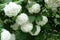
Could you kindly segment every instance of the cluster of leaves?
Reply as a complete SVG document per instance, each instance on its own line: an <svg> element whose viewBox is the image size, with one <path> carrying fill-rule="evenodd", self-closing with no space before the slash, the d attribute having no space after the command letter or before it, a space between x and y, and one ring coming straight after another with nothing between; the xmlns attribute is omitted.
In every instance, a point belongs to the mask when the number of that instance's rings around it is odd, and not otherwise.
<svg viewBox="0 0 60 40"><path fill-rule="evenodd" d="M54 19L55 21L55 18L57 22L58 21L60 23L60 11L59 13L60 10L58 6L57 11L58 12L54 12L50 9L48 9L45 7L45 3L44 0L32 0L30 1L34 1L40 4L41 6L41 11L39 13L41 14L29 14L30 13L26 11L29 11L26 9L27 1L29 0L0 0L0 31L3 27L4 28L8 30L12 33L14 32L16 35L16 40L60 40L60 24L59 24L55 23ZM38 22L40 20L42 20L41 15L43 15L47 16L49 21L48 22L46 25L42 26L41 27L41 31L39 35L37 36L31 36L30 34L26 33L24 33L20 30L14 31L11 27L10 29L10 25L15 23L15 21L16 17L12 17L10 18L4 15L4 13L3 9L5 4L11 2L11 1L15 2L21 5L22 5L23 8L21 9L24 11L21 11L27 13L29 16L30 21L34 23L36 23L34 21L37 17ZM7 22L5 24L4 21L6 18L7 20ZM35 16L39 15L38 16L38 17ZM1 36L0 34L0 39L1 37ZM1 33L1 30L0 32Z"/></svg>

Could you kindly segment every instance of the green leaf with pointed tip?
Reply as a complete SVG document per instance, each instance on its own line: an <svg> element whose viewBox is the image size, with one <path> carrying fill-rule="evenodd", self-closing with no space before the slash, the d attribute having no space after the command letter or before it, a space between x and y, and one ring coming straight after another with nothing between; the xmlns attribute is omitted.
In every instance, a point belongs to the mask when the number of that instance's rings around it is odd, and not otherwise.
<svg viewBox="0 0 60 40"><path fill-rule="evenodd" d="M42 21L43 17L39 15L38 17L37 15L36 21Z"/></svg>
<svg viewBox="0 0 60 40"><path fill-rule="evenodd" d="M35 20L35 16L29 16L29 18L30 22L34 22Z"/></svg>

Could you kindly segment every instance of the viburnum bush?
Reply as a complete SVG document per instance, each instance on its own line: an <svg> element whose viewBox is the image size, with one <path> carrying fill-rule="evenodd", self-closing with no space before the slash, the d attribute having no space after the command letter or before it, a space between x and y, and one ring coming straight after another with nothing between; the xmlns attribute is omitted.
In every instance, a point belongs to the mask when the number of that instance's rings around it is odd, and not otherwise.
<svg viewBox="0 0 60 40"><path fill-rule="evenodd" d="M0 40L60 40L60 0L0 0Z"/></svg>

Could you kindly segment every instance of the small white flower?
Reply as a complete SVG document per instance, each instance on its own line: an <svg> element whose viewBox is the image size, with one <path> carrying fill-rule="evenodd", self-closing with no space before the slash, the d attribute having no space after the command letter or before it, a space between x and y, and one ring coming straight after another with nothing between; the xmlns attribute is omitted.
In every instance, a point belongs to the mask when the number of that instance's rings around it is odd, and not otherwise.
<svg viewBox="0 0 60 40"><path fill-rule="evenodd" d="M28 8L28 9L31 14L40 12L40 5L36 3L37 4L32 5L32 7Z"/></svg>
<svg viewBox="0 0 60 40"><path fill-rule="evenodd" d="M16 22L15 24L11 25L10 27L14 30L18 30L19 26Z"/></svg>
<svg viewBox="0 0 60 40"><path fill-rule="evenodd" d="M30 32L33 28L33 24L28 22L29 23L26 23L21 26L21 30L24 32Z"/></svg>
<svg viewBox="0 0 60 40"><path fill-rule="evenodd" d="M16 40L15 34L11 34L11 36L10 40Z"/></svg>
<svg viewBox="0 0 60 40"><path fill-rule="evenodd" d="M11 36L10 32L5 29L2 29L1 38L1 40L10 40Z"/></svg>
<svg viewBox="0 0 60 40"><path fill-rule="evenodd" d="M42 21L36 21L36 24L43 26L44 25L48 22L48 18L45 16L41 16L43 17Z"/></svg>
<svg viewBox="0 0 60 40"><path fill-rule="evenodd" d="M41 30L40 26L38 25L36 25L36 29L35 33L31 32L33 31L29 32L32 36L35 36L39 34Z"/></svg>
<svg viewBox="0 0 60 40"><path fill-rule="evenodd" d="M7 15L9 17L15 16L20 12L22 8L21 5L19 5L13 2L10 2L10 3L6 5L4 9L5 15Z"/></svg>
<svg viewBox="0 0 60 40"><path fill-rule="evenodd" d="M28 21L29 20L28 16L24 13L22 13L17 17L16 22L17 24L21 25Z"/></svg>

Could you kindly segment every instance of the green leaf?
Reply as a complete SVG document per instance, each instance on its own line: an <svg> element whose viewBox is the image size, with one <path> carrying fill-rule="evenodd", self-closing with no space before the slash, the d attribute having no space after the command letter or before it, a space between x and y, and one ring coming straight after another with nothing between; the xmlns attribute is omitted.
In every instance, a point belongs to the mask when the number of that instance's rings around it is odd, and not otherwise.
<svg viewBox="0 0 60 40"><path fill-rule="evenodd" d="M36 20L38 21L42 21L43 17L42 19L42 16L38 15L40 16L37 16Z"/></svg>
<svg viewBox="0 0 60 40"><path fill-rule="evenodd" d="M28 3L27 8L30 8L32 6L32 2L31 4L29 4Z"/></svg>
<svg viewBox="0 0 60 40"><path fill-rule="evenodd" d="M12 0L3 0L3 3L7 3L12 2Z"/></svg>
<svg viewBox="0 0 60 40"><path fill-rule="evenodd" d="M0 4L0 13L2 11L5 6L5 4Z"/></svg>
<svg viewBox="0 0 60 40"><path fill-rule="evenodd" d="M37 30L35 26L34 26L32 30L33 35L34 34L36 30Z"/></svg>
<svg viewBox="0 0 60 40"><path fill-rule="evenodd" d="M41 28L47 29L45 30L50 30L51 28L52 27L48 24L45 25Z"/></svg>
<svg viewBox="0 0 60 40"><path fill-rule="evenodd" d="M30 22L34 22L35 20L35 16L29 16L29 18Z"/></svg>
<svg viewBox="0 0 60 40"><path fill-rule="evenodd" d="M4 2L2 1L4 0L0 0L0 3Z"/></svg>
<svg viewBox="0 0 60 40"><path fill-rule="evenodd" d="M35 40L45 40L47 36L45 32L44 31L42 32L37 36L36 35Z"/></svg>
<svg viewBox="0 0 60 40"><path fill-rule="evenodd" d="M0 18L0 28L4 27L3 26L3 22Z"/></svg>
<svg viewBox="0 0 60 40"><path fill-rule="evenodd" d="M20 1L18 0L13 0L13 2L16 1Z"/></svg>
<svg viewBox="0 0 60 40"><path fill-rule="evenodd" d="M33 7L31 6L35 4L35 2L32 2L27 4L27 8Z"/></svg>
<svg viewBox="0 0 60 40"><path fill-rule="evenodd" d="M31 36L27 33L25 33L20 30L16 31L15 35L16 33L16 40L32 40Z"/></svg>

